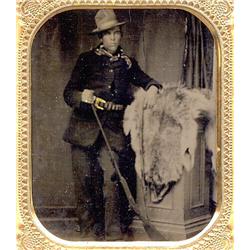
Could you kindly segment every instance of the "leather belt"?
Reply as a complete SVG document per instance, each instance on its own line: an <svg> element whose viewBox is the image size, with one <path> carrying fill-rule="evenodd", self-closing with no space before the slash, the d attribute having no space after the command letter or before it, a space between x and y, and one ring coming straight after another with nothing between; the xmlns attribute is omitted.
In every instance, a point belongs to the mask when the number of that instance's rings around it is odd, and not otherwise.
<svg viewBox="0 0 250 250"><path fill-rule="evenodd" d="M110 110L115 111L124 110L125 108L125 106L121 104L116 104L112 102L106 101L103 99L99 97L96 97L94 103L96 107L97 108L102 110L106 109L104 110Z"/></svg>

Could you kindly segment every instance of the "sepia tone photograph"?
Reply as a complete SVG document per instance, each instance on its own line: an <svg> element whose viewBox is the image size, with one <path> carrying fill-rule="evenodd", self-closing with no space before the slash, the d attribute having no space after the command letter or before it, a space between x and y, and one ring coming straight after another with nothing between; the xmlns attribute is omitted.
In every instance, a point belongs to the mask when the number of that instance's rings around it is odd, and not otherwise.
<svg viewBox="0 0 250 250"><path fill-rule="evenodd" d="M176 9L80 9L65 11L55 15L46 21L34 36L31 49L31 119L32 201L37 218L48 231L59 238L70 241L181 241L197 235L207 226L213 216L219 201L217 197L218 186L216 150L217 64L217 56L214 38L206 25L194 15L184 10Z"/></svg>

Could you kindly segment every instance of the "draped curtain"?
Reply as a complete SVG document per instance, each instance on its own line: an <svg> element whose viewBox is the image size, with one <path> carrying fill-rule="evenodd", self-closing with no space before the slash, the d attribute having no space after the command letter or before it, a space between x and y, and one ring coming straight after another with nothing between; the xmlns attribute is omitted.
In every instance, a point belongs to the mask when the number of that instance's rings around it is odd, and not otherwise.
<svg viewBox="0 0 250 250"><path fill-rule="evenodd" d="M213 53L214 45L212 36L207 27L198 19L194 16L187 13L185 24L185 46L183 60L183 69L182 73L181 84L189 88L200 88L213 89Z"/></svg>

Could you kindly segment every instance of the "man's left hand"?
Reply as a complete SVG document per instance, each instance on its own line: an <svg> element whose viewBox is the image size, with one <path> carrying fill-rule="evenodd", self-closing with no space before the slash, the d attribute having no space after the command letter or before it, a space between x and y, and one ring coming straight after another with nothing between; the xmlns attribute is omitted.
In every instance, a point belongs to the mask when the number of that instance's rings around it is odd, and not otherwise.
<svg viewBox="0 0 250 250"><path fill-rule="evenodd" d="M144 104L144 109L149 109L153 107L155 103L158 92L158 88L156 86L152 85L146 92L146 94Z"/></svg>

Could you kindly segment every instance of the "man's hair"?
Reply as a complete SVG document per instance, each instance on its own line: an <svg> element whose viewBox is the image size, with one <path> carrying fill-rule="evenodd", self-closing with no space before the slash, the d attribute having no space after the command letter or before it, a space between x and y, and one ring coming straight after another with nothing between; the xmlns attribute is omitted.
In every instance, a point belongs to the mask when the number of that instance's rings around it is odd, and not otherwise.
<svg viewBox="0 0 250 250"><path fill-rule="evenodd" d="M108 30L107 30L97 33L99 39L101 39ZM123 34L121 26L117 26L120 28L121 36L122 38Z"/></svg>

